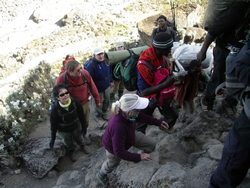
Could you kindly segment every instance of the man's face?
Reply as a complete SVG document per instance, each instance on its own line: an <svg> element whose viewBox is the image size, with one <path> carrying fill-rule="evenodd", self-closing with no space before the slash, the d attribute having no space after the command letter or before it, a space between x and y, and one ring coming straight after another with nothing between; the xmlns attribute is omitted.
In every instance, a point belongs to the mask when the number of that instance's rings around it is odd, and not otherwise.
<svg viewBox="0 0 250 188"><path fill-rule="evenodd" d="M120 47L116 47L116 51L124 50L124 46L118 46Z"/></svg>
<svg viewBox="0 0 250 188"><path fill-rule="evenodd" d="M70 71L70 73L69 73L71 77L75 77L74 78L82 76L81 75L81 70L82 68L80 64L76 67L75 67L74 71Z"/></svg>
<svg viewBox="0 0 250 188"><path fill-rule="evenodd" d="M160 28L162 28L166 26L166 21L162 18L160 19L158 19L158 24Z"/></svg>
<svg viewBox="0 0 250 188"><path fill-rule="evenodd" d="M164 56L168 56L171 50L171 48L162 49L156 48L155 47L155 52L158 57Z"/></svg>
<svg viewBox="0 0 250 188"><path fill-rule="evenodd" d="M194 78L199 76L201 72L202 68L203 67L195 67L189 70L188 71L189 75Z"/></svg>
<svg viewBox="0 0 250 188"><path fill-rule="evenodd" d="M100 53L96 55L94 55L97 60L100 61L104 61L105 57L104 59L104 53Z"/></svg>

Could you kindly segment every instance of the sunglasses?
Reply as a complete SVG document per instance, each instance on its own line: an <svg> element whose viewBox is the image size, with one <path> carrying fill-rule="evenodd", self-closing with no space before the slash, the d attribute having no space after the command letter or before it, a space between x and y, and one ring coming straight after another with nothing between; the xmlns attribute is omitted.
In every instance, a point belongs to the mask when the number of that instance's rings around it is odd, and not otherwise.
<svg viewBox="0 0 250 188"><path fill-rule="evenodd" d="M80 72L82 68L81 66L79 69L75 70L75 71L80 73Z"/></svg>
<svg viewBox="0 0 250 188"><path fill-rule="evenodd" d="M68 90L67 92L61 94L58 96L62 97L69 94Z"/></svg>

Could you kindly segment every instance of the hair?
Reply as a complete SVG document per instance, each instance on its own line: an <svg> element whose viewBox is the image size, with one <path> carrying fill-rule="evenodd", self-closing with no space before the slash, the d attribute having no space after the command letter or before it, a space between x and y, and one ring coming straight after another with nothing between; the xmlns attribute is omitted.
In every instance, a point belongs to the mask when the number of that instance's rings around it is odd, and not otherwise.
<svg viewBox="0 0 250 188"><path fill-rule="evenodd" d="M189 69L192 69L196 67L201 67L202 63L201 65L201 62L199 62L196 60L192 60L189 65Z"/></svg>
<svg viewBox="0 0 250 188"><path fill-rule="evenodd" d="M54 97L58 97L59 95L60 90L63 89L67 89L68 90L67 86L64 84L58 84L53 87L53 91L52 92Z"/></svg>
<svg viewBox="0 0 250 188"><path fill-rule="evenodd" d="M75 60L71 60L67 62L66 66L66 70L69 71L74 71L75 68L79 65L81 64L77 61Z"/></svg>
<svg viewBox="0 0 250 188"><path fill-rule="evenodd" d="M160 19L165 19L163 20L167 21L167 19L164 15L160 15L157 19L156 21L158 21Z"/></svg>
<svg viewBox="0 0 250 188"><path fill-rule="evenodd" d="M113 114L117 115L119 113L119 109L124 110L122 109L126 109L130 107L135 104L135 103L138 99L138 95L134 94L124 94L120 99L120 100L113 103L112 104L111 110Z"/></svg>
<svg viewBox="0 0 250 188"><path fill-rule="evenodd" d="M66 59L67 59L72 56L68 54L67 54L65 58Z"/></svg>

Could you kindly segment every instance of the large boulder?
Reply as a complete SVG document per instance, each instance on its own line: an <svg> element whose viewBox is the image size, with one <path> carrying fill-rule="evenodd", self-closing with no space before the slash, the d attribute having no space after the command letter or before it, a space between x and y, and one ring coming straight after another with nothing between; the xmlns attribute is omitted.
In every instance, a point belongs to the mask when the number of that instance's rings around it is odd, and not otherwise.
<svg viewBox="0 0 250 188"><path fill-rule="evenodd" d="M30 139L22 148L17 157L21 159L22 160L24 164L34 177L39 178L41 178L45 176L58 162L59 158L63 157L65 154L65 152L62 141L58 138L55 142L54 147L55 148L51 149L49 147L50 138L33 138L35 139Z"/></svg>
<svg viewBox="0 0 250 188"><path fill-rule="evenodd" d="M181 33L184 33L183 28L193 27L195 25L199 24L200 22L201 17L204 11L204 8L198 5L187 5L180 7L176 8L175 12L175 19L177 30L180 30ZM147 45L151 45L151 40L152 30L157 27L157 25L156 21L159 16L162 15L166 16L169 21L173 22L174 19L172 14L171 11L165 11L158 14L149 17L139 22L138 23L138 32L143 43Z"/></svg>

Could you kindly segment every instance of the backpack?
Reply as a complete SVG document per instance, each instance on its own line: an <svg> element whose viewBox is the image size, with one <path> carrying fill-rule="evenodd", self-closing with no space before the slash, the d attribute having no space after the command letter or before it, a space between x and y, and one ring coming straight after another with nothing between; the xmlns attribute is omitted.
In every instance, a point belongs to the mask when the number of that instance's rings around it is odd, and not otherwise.
<svg viewBox="0 0 250 188"><path fill-rule="evenodd" d="M92 58L91 58L85 62L84 64L84 68L86 71L87 66L91 63L92 63ZM93 68L95 68L94 65ZM94 64L92 64L92 65L93 65Z"/></svg>
<svg viewBox="0 0 250 188"><path fill-rule="evenodd" d="M173 99L175 95L175 91L176 91L174 84L172 84L168 87L163 89L156 97L160 106L169 106ZM163 67L159 67L155 72L155 77L154 79L155 85L158 85L167 79L167 78L170 74L170 70Z"/></svg>
<svg viewBox="0 0 250 188"><path fill-rule="evenodd" d="M208 1L208 5L205 14L204 19L202 25L203 28L207 31L208 31L213 23L216 19L218 17L226 10L227 10L228 7L233 4L233 1L217 0L218 1L210 0Z"/></svg>
<svg viewBox="0 0 250 188"><path fill-rule="evenodd" d="M226 72L226 88L227 94L242 102L242 105L247 116L250 120L250 86L246 85L246 84L238 80L238 79L236 76L236 68L238 63L242 62L246 63L247 61L248 65L250 65L249 61L250 57L250 40L248 40L245 45L244 45L240 51L236 56L230 65Z"/></svg>
<svg viewBox="0 0 250 188"><path fill-rule="evenodd" d="M76 59L72 56L68 55L66 55L65 59L62 63L61 71L60 74L65 72L66 71L65 67L68 61L74 60Z"/></svg>
<svg viewBox="0 0 250 188"><path fill-rule="evenodd" d="M250 40L248 40L245 45L244 45L240 51L236 56L226 71L226 84L225 82L227 94L231 96L240 101L241 101L242 98L246 90L249 90L249 87L244 84L243 82L239 81L237 77L236 76L236 72L235 74L237 63L238 61L247 62L248 62L250 57L248 53L245 53L248 51L249 53L250 47Z"/></svg>
<svg viewBox="0 0 250 188"><path fill-rule="evenodd" d="M138 89L137 82L137 63L139 59L140 55L135 54L132 50L128 50L130 54L130 58L127 59L121 63L119 68L120 70L120 76L125 88L129 91L134 91Z"/></svg>
<svg viewBox="0 0 250 188"><path fill-rule="evenodd" d="M175 95L175 91L176 91L174 84L171 84L171 85L167 87L160 91L160 93L157 93L156 97L157 101L157 102L161 107L165 106L169 106L173 99ZM157 85L161 84L164 80L165 81L170 74L170 70L166 68L166 62L164 59L163 64L163 65L159 67L155 70L155 69L152 65L145 61L141 61L138 63L145 63L151 70L155 72L154 77L154 84Z"/></svg>

